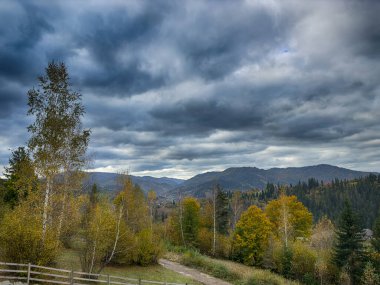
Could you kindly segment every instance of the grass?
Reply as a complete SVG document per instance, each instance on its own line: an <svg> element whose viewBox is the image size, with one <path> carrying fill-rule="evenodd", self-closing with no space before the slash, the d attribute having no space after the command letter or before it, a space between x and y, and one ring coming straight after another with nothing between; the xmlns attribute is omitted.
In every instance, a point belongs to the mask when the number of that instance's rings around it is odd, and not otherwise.
<svg viewBox="0 0 380 285"><path fill-rule="evenodd" d="M146 267L140 266L107 266L102 272L102 274L107 274L125 277L156 281L179 283L185 283L197 285L201 285L202 284L188 277L182 275L173 271L167 269L160 265L151 265ZM57 261L57 267L61 268L78 270L79 271L81 270L79 258L78 254L73 250L64 250L64 251Z"/></svg>
<svg viewBox="0 0 380 285"><path fill-rule="evenodd" d="M209 274L213 276L227 281L237 285L299 285L300 283L283 278L283 277L268 270L264 270L234 262L225 260L215 259L205 256L193 251L189 251L184 253L175 253L171 252L166 255L166 258L176 261L178 261L183 264L190 267L196 268L201 271Z"/></svg>

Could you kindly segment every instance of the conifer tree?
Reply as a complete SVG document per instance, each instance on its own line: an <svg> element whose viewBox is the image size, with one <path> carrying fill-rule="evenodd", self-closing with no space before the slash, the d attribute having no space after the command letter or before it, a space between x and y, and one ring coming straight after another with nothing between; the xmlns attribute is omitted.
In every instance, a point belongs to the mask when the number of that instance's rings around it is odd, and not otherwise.
<svg viewBox="0 0 380 285"><path fill-rule="evenodd" d="M361 280L363 285L376 285L380 284L380 276L376 273L375 268L374 268L372 263L370 262L368 262L365 267L364 270L363 275Z"/></svg>
<svg viewBox="0 0 380 285"><path fill-rule="evenodd" d="M4 176L7 178L5 185L4 202L8 204L12 207L18 204L20 200L24 199L29 195L31 191L35 191L38 186L38 178L35 172L34 166L32 161L29 156L29 152L24 147L20 147L13 151L10 159L9 160L9 167L5 168Z"/></svg>
<svg viewBox="0 0 380 285"><path fill-rule="evenodd" d="M227 235L228 234L229 224L229 203L228 198L225 192L218 186L217 188L216 201L216 229L219 234Z"/></svg>
<svg viewBox="0 0 380 285"><path fill-rule="evenodd" d="M360 284L360 279L363 272L363 268L365 260L365 255L363 245L363 233L357 218L355 214L352 210L350 204L346 200L340 219L337 230L337 238L333 254L333 263L340 269L345 269L350 276L352 284Z"/></svg>
<svg viewBox="0 0 380 285"><path fill-rule="evenodd" d="M371 241L371 242L373 249L372 257L374 265L380 274L380 215L377 219L373 228L373 237Z"/></svg>
<svg viewBox="0 0 380 285"><path fill-rule="evenodd" d="M376 252L376 253L380 254L380 215L377 219L373 228L373 237L371 241L373 247Z"/></svg>

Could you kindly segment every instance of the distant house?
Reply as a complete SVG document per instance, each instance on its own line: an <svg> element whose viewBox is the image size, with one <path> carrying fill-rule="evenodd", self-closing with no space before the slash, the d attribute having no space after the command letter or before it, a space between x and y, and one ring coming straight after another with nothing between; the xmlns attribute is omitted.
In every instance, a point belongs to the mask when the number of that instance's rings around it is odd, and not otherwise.
<svg viewBox="0 0 380 285"><path fill-rule="evenodd" d="M373 236L373 231L370 229L363 229L363 236L364 240L371 240Z"/></svg>

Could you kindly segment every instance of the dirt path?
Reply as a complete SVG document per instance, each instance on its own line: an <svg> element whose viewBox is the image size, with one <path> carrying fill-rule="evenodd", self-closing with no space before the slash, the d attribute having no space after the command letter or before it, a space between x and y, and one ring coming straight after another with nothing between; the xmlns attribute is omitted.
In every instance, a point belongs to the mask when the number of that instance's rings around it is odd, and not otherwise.
<svg viewBox="0 0 380 285"><path fill-rule="evenodd" d="M206 285L231 285L233 284L227 282L220 279L215 278L207 274L201 272L195 269L190 268L182 265L178 263L174 262L165 259L161 259L160 258L159 263L160 264L166 268L186 276L198 281Z"/></svg>

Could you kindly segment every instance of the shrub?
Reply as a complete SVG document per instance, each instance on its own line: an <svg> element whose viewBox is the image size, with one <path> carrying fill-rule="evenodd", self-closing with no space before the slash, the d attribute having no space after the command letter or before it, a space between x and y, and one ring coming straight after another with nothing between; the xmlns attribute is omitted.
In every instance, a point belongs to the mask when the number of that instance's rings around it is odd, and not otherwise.
<svg viewBox="0 0 380 285"><path fill-rule="evenodd" d="M213 231L206 228L202 228L199 230L198 241L198 247L201 253L208 255L212 255L213 253ZM221 234L216 234L216 247L215 256L218 257L223 257L225 258L229 256L231 249L231 243L229 237L225 236Z"/></svg>
<svg viewBox="0 0 380 285"><path fill-rule="evenodd" d="M18 206L12 211L7 213L2 220L0 227L0 244L2 259L8 262L21 263L31 263L41 265L48 265L54 262L55 259L59 252L60 247L60 243L52 229L48 228L46 233L44 242L42 242L42 216L30 210L29 206L25 203Z"/></svg>
<svg viewBox="0 0 380 285"><path fill-rule="evenodd" d="M162 255L164 247L162 242L157 240L150 229L145 229L137 234L137 243L136 248L134 251L134 255L133 259L134 263L144 266L154 263L157 263L158 260Z"/></svg>
<svg viewBox="0 0 380 285"><path fill-rule="evenodd" d="M121 229L120 233L121 231L120 239L118 242L117 249L114 257L111 262L112 264L119 265L129 265L134 263L134 251L136 250L137 244L137 239L134 233L126 226L124 222L120 223Z"/></svg>
<svg viewBox="0 0 380 285"><path fill-rule="evenodd" d="M301 242L297 241L292 246L292 258L291 263L292 273L293 277L299 280L309 280L314 279L315 266L317 257L316 256L316 252L307 245ZM314 284L310 281L305 281L305 284Z"/></svg>

